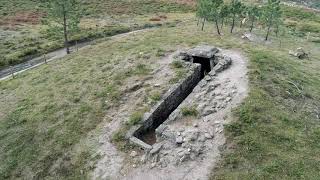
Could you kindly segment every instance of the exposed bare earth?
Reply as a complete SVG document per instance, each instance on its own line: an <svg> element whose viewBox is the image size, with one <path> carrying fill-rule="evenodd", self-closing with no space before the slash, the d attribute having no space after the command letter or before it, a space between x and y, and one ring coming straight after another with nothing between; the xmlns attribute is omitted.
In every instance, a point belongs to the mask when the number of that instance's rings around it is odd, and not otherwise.
<svg viewBox="0 0 320 180"><path fill-rule="evenodd" d="M99 143L102 145L99 148L99 153L104 157L100 160L99 160L93 173L93 179L106 179L118 176L125 163L125 159L126 155L118 151L114 145L110 142L112 134L119 129L123 122L129 119L130 113L134 112L136 107L143 105L143 99L142 97L146 96L146 87L156 85L159 89L161 91L168 89L168 82L173 75L173 73L169 65L173 56L169 56L161 59L155 66L159 67L154 71L150 77L146 79L130 79L127 84L132 84L132 86L125 88L130 91L125 97L123 97L121 105L118 107L111 109L107 112L108 116L105 118L111 120L111 122L107 122L99 139Z"/></svg>
<svg viewBox="0 0 320 180"><path fill-rule="evenodd" d="M137 98L143 94L143 89L138 90L129 94L126 98L126 102L120 105L119 108L113 110L111 117L112 121L106 124L105 129L100 139L102 145L100 151L103 157L98 163L92 177L94 179L135 179L139 180L162 179L206 179L214 166L218 161L221 153L220 149L225 143L225 137L223 131L223 125L227 123L232 119L231 114L231 109L239 105L247 95L248 91L247 66L247 59L240 52L232 50L224 50L222 53L232 58L233 63L230 68L216 75L207 75L187 98L171 115L164 125L166 127L163 134L172 134L172 137L158 138L157 142L161 147L157 153L150 155L138 152L136 156L134 152L130 155L119 152L110 141L111 134L119 127L122 120L128 118L128 114L137 103ZM164 86L168 80L168 74L172 73L168 65L172 59L172 57L162 59L159 66L159 70L154 73L152 79L144 81L144 84L160 84L163 89L169 88ZM199 112L199 116L195 117L183 117L181 113L181 108L195 106ZM182 145L177 145L176 141L178 136L184 137Z"/></svg>

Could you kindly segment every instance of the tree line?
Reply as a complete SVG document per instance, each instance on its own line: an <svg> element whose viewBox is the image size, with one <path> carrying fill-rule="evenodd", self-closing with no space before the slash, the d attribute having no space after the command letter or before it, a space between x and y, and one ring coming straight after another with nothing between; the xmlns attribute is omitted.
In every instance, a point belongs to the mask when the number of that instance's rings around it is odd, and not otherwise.
<svg viewBox="0 0 320 180"><path fill-rule="evenodd" d="M230 33L233 33L237 23L239 22L240 28L244 28L244 23L249 22L249 31L252 32L254 28L257 23L262 24L266 29L266 33L265 40L268 40L270 33L273 29L278 36L279 28L281 21L281 14L280 0L268 0L267 3L260 6L256 5L247 5L239 0L233 0L229 3L227 3L223 0L197 0L197 7L196 16L198 17L198 21L197 25L201 25L201 29L203 30L206 22L213 22L216 30L220 36L223 27L226 23L230 23Z"/></svg>

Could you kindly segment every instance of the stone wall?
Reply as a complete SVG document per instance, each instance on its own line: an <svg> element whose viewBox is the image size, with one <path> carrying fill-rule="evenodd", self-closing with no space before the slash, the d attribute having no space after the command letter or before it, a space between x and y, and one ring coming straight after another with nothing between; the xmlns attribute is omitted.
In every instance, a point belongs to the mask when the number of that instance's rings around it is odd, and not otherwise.
<svg viewBox="0 0 320 180"><path fill-rule="evenodd" d="M145 143L139 139L145 132L151 129L155 130L159 126L166 120L169 116L183 101L192 91L193 89L198 83L201 79L201 67L199 64L195 64L186 62L187 67L188 66L189 70L186 76L186 78L181 80L175 85L164 95L162 99L150 112L145 114L143 119L141 125L133 127L130 129L127 135L131 142L138 145L143 148L149 150L153 147Z"/></svg>

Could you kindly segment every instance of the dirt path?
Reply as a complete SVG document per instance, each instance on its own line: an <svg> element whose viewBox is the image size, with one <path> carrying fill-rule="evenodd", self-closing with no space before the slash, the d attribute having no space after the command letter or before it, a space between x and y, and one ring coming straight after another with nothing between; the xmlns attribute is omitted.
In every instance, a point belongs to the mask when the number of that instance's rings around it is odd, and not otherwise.
<svg viewBox="0 0 320 180"><path fill-rule="evenodd" d="M309 7L308 7L305 5L301 5L297 3L289 2L281 2L281 4L292 7L300 8L310 11L318 13L320 13L320 10L315 8Z"/></svg>
<svg viewBox="0 0 320 180"><path fill-rule="evenodd" d="M130 163L123 161L125 154L116 154L113 148L104 148L108 155L103 160L98 163L97 169L101 171L99 176L93 176L93 179L116 179L139 180L167 180L188 179L192 180L197 179L207 179L212 169L218 161L221 153L220 147L224 145L226 140L223 133L223 125L227 123L232 119L231 114L231 109L239 105L248 93L247 64L246 58L237 51L226 50L221 53L232 58L233 62L230 68L216 75L209 75L204 78L182 104L172 113L167 121L162 125L163 129L162 135L167 136L164 138L159 138L157 143L161 145L160 151L152 155L138 155L130 157ZM181 112L183 107L192 107L195 106L200 115L196 117L184 117ZM184 144L177 145L177 135L183 137ZM161 70L154 75L160 76L155 79L161 79ZM104 161L108 165L101 165ZM111 122L110 126L114 128ZM119 116L123 112L119 112ZM123 113L127 112L126 109Z"/></svg>
<svg viewBox="0 0 320 180"><path fill-rule="evenodd" d="M0 81L12 77L12 73L15 75L19 74L23 72L37 67L41 65L45 64L43 55L42 57L37 57L16 65L12 67L6 68L2 70L0 70ZM63 48L51 52L47 54L46 55L46 61L48 62L52 61L65 57L67 54L64 48ZM147 31L151 29L152 28L148 28L146 29L138 30L112 36L111 39L120 38L121 38L137 33L142 33ZM76 45L70 47L70 48L72 52L76 52L76 51L86 47L91 46L92 42L96 41L94 39L93 41L80 43L76 46Z"/></svg>

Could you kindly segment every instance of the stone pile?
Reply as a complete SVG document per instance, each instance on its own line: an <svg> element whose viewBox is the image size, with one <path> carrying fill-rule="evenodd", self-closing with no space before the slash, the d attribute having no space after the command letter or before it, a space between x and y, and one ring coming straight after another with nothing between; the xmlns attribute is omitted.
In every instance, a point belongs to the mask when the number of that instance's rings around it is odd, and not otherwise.
<svg viewBox="0 0 320 180"><path fill-rule="evenodd" d="M216 65L211 69L215 72L220 72L227 68L231 65L232 61L231 58L222 54L217 54L215 57L214 64Z"/></svg>
<svg viewBox="0 0 320 180"><path fill-rule="evenodd" d="M216 134L222 133L223 129L223 124L219 121L213 121L209 122L210 116L211 115L225 108L235 96L237 89L228 82L230 81L222 82L215 81L216 75L230 66L232 61L230 57L224 56L223 54L215 53L214 63L216 64L212 71L199 82L198 86L196 86L192 93L192 97L187 99L171 114L167 120L156 129L157 143L153 145L148 155L142 157L145 163L145 158L150 164L150 168L159 167L165 167L171 164L179 165L190 160L201 160L204 156L204 152L210 150L214 144ZM178 125L189 119L182 115L181 109L186 106L188 107L196 104L196 108L199 114L197 117L190 117L194 121L189 125Z"/></svg>
<svg viewBox="0 0 320 180"><path fill-rule="evenodd" d="M308 52L307 54L303 49L304 48L298 47L296 51L289 51L289 54L300 59L304 59L309 58Z"/></svg>
<svg viewBox="0 0 320 180"><path fill-rule="evenodd" d="M220 53L217 48L206 46L199 46L190 50L181 53L176 57L186 61L193 61L194 57L200 57L210 59L213 65L212 69L198 84L193 90L191 94L170 115L169 118L156 129L157 142L148 148L147 148L147 153L141 156L140 163L145 163L152 168L159 167L163 168L172 165L179 165L191 160L200 160L204 158L206 153L216 145L216 136L223 132L223 128L222 119L211 119L213 115L226 108L237 92L237 88L230 83L230 80L221 82L217 80L217 74L228 68L232 62L231 58ZM182 108L194 106L199 114L194 117L185 117L182 113ZM135 160L140 158L136 157L136 153L132 153L132 156Z"/></svg>

